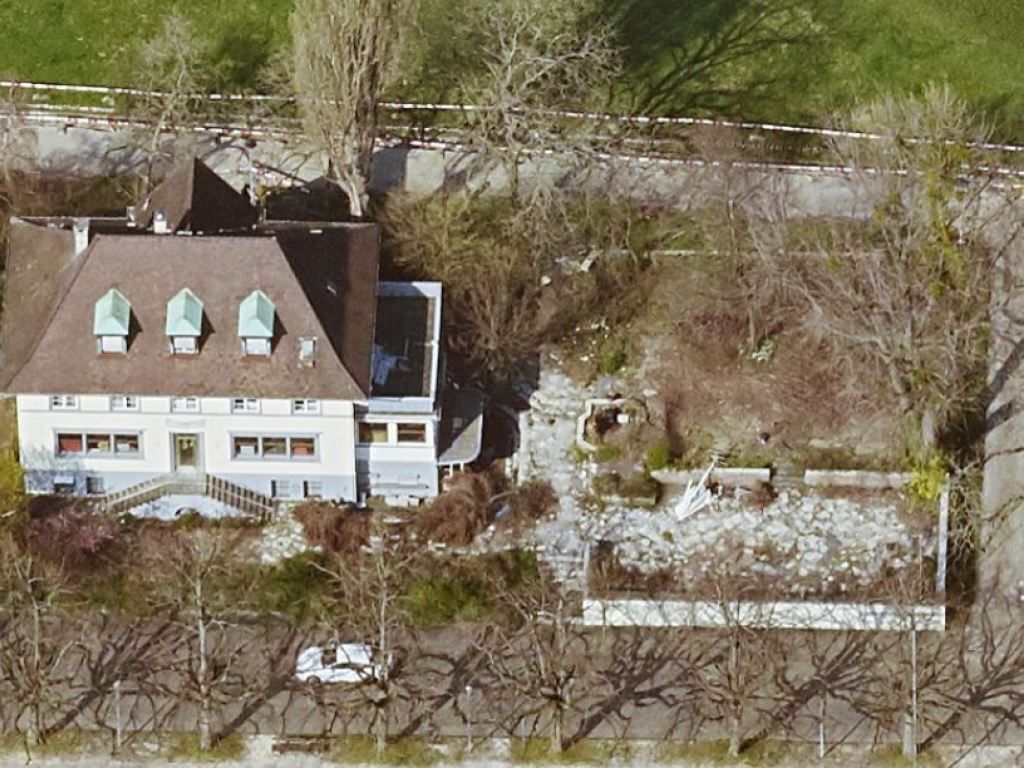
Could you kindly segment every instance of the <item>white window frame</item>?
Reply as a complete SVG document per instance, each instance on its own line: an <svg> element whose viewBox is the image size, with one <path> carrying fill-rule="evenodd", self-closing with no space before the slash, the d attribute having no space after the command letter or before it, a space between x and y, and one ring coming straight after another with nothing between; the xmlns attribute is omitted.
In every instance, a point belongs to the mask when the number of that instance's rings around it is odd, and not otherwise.
<svg viewBox="0 0 1024 768"><path fill-rule="evenodd" d="M114 395L110 397L110 410L119 412L132 411L136 411L140 410L140 398L135 395Z"/></svg>
<svg viewBox="0 0 1024 768"><path fill-rule="evenodd" d="M179 396L170 398L170 408L172 412L179 413L196 413L200 412L200 399L196 396Z"/></svg>
<svg viewBox="0 0 1024 768"><path fill-rule="evenodd" d="M320 460L320 449L319 436L310 434L260 434L245 432L229 434L229 452L231 461L253 461L314 462ZM256 453L252 455L242 455L236 452L236 439L249 439L256 440ZM313 444L313 453L309 455L294 456L292 444L293 440L311 440ZM265 439L285 441L285 453L266 455L263 444Z"/></svg>
<svg viewBox="0 0 1024 768"><path fill-rule="evenodd" d="M105 478L101 475L88 475L85 479L86 495L104 495L106 492L106 487ZM98 484L98 489L94 488L94 484Z"/></svg>
<svg viewBox="0 0 1024 768"><path fill-rule="evenodd" d="M49 399L50 410L77 410L79 406L78 401L78 397L74 395L51 395Z"/></svg>
<svg viewBox="0 0 1024 768"><path fill-rule="evenodd" d="M58 429L54 430L53 440L54 456L58 458L72 457L82 457L90 459L143 459L143 443L142 432L135 430L94 429ZM78 435L80 439L81 450L76 452L61 452L59 446L59 438L61 434ZM92 452L88 451L88 439L90 435L102 435L107 436L108 450ZM134 437L137 444L137 450L132 452L117 450L117 437Z"/></svg>
<svg viewBox="0 0 1024 768"><path fill-rule="evenodd" d="M313 398L301 398L292 400L292 413L298 415L315 415L321 412L320 400Z"/></svg>
<svg viewBox="0 0 1024 768"><path fill-rule="evenodd" d="M198 339L193 336L173 336L171 339L171 348L172 354L188 356L197 354L198 350Z"/></svg>
<svg viewBox="0 0 1024 768"><path fill-rule="evenodd" d="M231 398L231 413L259 414L261 410L259 398Z"/></svg>
<svg viewBox="0 0 1024 768"><path fill-rule="evenodd" d="M271 354L271 339L259 337L243 337L242 342L243 355L247 356L266 357Z"/></svg>
<svg viewBox="0 0 1024 768"><path fill-rule="evenodd" d="M127 351L127 337L122 335L100 335L98 339L99 352L103 354L125 354Z"/></svg>
<svg viewBox="0 0 1024 768"><path fill-rule="evenodd" d="M302 484L302 492L303 498L321 499L324 498L324 485L323 481L317 480L305 480Z"/></svg>
<svg viewBox="0 0 1024 768"><path fill-rule="evenodd" d="M271 480L271 497L275 499L290 500L299 499L303 498L304 483L300 479L294 478L275 478Z"/></svg>
<svg viewBox="0 0 1024 768"><path fill-rule="evenodd" d="M394 444L394 438L390 422L363 420L358 420L356 426L356 440L358 445L363 446L373 446L390 445ZM371 427L384 427L386 435L384 441L372 441L366 442L362 441L360 434L360 427L364 425Z"/></svg>
<svg viewBox="0 0 1024 768"><path fill-rule="evenodd" d="M430 444L429 428L426 422L407 421L403 422L394 422L394 441L396 445L411 446L425 446ZM400 429L404 426L411 426L423 429L423 436L422 440L403 440L400 436Z"/></svg>

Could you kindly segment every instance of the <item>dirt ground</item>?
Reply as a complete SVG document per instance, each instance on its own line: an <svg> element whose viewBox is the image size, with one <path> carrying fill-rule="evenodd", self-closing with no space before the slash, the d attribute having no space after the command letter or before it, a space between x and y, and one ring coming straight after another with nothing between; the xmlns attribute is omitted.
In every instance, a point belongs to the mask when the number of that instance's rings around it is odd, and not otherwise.
<svg viewBox="0 0 1024 768"><path fill-rule="evenodd" d="M700 319L682 325L673 333L648 340L645 363L670 440L683 450L709 442L729 454L813 464L840 462L849 465L885 465L896 460L901 449L899 422L882 392L872 392L869 398L851 386L842 372L831 365L827 348L793 331L777 336L770 359L760 362L740 352L737 333L708 334L694 326ZM707 323L729 323L709 318Z"/></svg>

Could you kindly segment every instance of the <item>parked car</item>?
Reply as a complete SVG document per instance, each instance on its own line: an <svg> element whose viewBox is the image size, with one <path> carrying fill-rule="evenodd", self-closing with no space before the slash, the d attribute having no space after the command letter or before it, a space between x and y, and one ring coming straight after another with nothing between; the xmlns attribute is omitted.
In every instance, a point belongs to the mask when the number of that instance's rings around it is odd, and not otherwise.
<svg viewBox="0 0 1024 768"><path fill-rule="evenodd" d="M296 679L314 684L357 683L384 679L393 663L390 653L383 661L370 645L361 644L330 643L323 646L314 646L303 649L298 655L296 666Z"/></svg>

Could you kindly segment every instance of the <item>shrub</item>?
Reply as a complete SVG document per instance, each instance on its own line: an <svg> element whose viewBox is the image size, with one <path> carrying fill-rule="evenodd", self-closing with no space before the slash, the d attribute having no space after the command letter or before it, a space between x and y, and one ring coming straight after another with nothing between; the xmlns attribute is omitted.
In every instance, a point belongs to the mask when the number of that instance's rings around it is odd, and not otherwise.
<svg viewBox="0 0 1024 768"><path fill-rule="evenodd" d="M491 518L490 507L498 485L494 477L486 473L463 472L454 476L449 483L449 488L432 502L430 506L416 517L416 531L422 538L455 546L469 545L489 523Z"/></svg>
<svg viewBox="0 0 1024 768"><path fill-rule="evenodd" d="M506 513L496 520L496 527L518 531L552 513L558 505L558 498L551 484L546 481L533 480L525 483L514 491L508 500Z"/></svg>
<svg viewBox="0 0 1024 768"><path fill-rule="evenodd" d="M12 515L23 508L25 499L24 492L24 475L15 451L11 449L0 450L0 515Z"/></svg>
<svg viewBox="0 0 1024 768"><path fill-rule="evenodd" d="M662 438L657 441L648 447L645 456L645 466L649 472L664 469L670 464L672 457L671 448L667 439Z"/></svg>
<svg viewBox="0 0 1024 768"><path fill-rule="evenodd" d="M622 369L626 363L627 357L625 350L621 344L613 343L609 343L605 345L600 354L597 365L597 373L603 375L611 375L616 373Z"/></svg>
<svg viewBox="0 0 1024 768"><path fill-rule="evenodd" d="M321 501L300 503L292 512L302 526L305 538L310 545L334 553L355 553L368 543L372 527L370 513L350 506L341 506Z"/></svg>
<svg viewBox="0 0 1024 768"><path fill-rule="evenodd" d="M488 600L489 587L484 581L469 574L451 572L450 566L448 572L439 572L430 578L410 584L406 592L410 616L419 627L441 626L456 621L479 621L489 609Z"/></svg>
<svg viewBox="0 0 1024 768"><path fill-rule="evenodd" d="M316 553L305 552L285 559L271 567L260 569L257 587L255 591L261 610L278 613L287 613L300 622L316 613L316 605L329 588L328 580L317 567L320 555Z"/></svg>
<svg viewBox="0 0 1024 768"><path fill-rule="evenodd" d="M913 499L921 503L928 504L933 503L938 500L945 482L947 473L947 467L945 459L939 454L933 454L931 457L913 467L907 488Z"/></svg>
<svg viewBox="0 0 1024 768"><path fill-rule="evenodd" d="M30 520L26 532L27 543L31 551L52 562L75 568L94 561L111 547L118 538L119 528L117 522L107 517L90 512L72 503L51 514Z"/></svg>

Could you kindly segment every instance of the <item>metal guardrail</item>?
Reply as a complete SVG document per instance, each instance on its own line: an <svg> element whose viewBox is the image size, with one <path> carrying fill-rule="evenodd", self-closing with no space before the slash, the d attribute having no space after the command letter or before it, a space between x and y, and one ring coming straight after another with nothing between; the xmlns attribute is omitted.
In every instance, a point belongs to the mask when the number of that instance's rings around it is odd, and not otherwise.
<svg viewBox="0 0 1024 768"><path fill-rule="evenodd" d="M113 515L122 514L147 503L169 495L202 495L225 504L262 520L266 520L275 508L274 500L260 493L247 489L216 476L203 473L190 474L177 473L159 475L124 489L104 495L98 501L101 511Z"/></svg>

